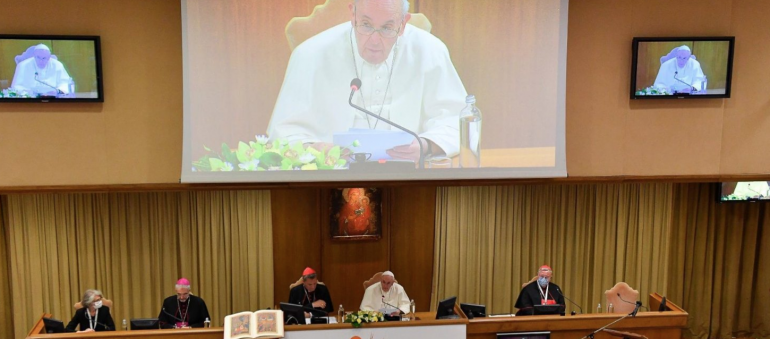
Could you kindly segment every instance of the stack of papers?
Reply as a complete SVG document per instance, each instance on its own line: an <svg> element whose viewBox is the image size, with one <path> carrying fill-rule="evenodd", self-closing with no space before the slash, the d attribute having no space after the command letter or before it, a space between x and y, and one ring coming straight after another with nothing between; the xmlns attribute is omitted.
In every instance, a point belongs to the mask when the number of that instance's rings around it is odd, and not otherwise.
<svg viewBox="0 0 770 339"><path fill-rule="evenodd" d="M385 315L390 315L390 314L395 312L399 312L399 310L395 308L389 307L384 307L380 309L379 308L379 312Z"/></svg>

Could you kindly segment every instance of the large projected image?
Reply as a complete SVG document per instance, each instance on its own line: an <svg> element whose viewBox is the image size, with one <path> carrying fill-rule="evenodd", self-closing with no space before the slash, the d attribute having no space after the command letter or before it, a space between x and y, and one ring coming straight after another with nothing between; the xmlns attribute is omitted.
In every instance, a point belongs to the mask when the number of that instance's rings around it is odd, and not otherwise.
<svg viewBox="0 0 770 339"><path fill-rule="evenodd" d="M249 1L183 0L184 104L185 125L182 176L184 182L412 180L538 177L565 176L564 135L564 109L566 66L567 0L494 0L479 2L456 0L361 0Z"/></svg>

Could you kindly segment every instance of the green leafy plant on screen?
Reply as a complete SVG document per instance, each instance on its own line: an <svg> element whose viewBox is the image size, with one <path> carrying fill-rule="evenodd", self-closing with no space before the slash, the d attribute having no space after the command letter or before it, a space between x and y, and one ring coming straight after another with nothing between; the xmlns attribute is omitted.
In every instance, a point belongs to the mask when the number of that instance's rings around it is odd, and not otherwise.
<svg viewBox="0 0 770 339"><path fill-rule="evenodd" d="M259 135L252 141L238 143L237 148L232 148L226 143L222 143L220 151L216 152L204 145L207 154L192 163L194 171L210 172L215 171L263 171L286 170L321 170L346 169L349 164L343 155L349 152L351 147L359 147L358 141L354 141L352 145L346 148L335 146L325 150L318 150L310 146L305 146L300 142L289 143L285 140L275 140L270 142L267 136Z"/></svg>
<svg viewBox="0 0 770 339"><path fill-rule="evenodd" d="M638 90L637 89L636 94L637 96L654 95L670 95L671 93L669 92L664 88L657 87L653 86L642 89Z"/></svg>

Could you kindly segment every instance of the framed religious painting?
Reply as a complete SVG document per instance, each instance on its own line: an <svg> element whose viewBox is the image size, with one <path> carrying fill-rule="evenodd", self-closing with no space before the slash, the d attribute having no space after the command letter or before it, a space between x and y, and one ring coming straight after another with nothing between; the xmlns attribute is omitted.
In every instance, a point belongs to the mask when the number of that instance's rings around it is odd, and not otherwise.
<svg viewBox="0 0 770 339"><path fill-rule="evenodd" d="M329 211L330 232L332 240L379 240L382 236L382 210L383 190L380 188L339 188L331 191Z"/></svg>

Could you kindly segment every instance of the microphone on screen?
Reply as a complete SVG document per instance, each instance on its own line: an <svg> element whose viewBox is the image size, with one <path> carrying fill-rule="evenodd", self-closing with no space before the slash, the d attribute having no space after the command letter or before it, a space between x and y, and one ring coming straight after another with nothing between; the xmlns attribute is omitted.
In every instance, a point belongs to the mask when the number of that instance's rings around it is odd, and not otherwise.
<svg viewBox="0 0 770 339"><path fill-rule="evenodd" d="M38 79L39 74L37 73L39 72L35 72L34 75L34 80L39 83L51 88L57 91L58 94L62 94L65 93L61 90L45 82Z"/></svg>
<svg viewBox="0 0 770 339"><path fill-rule="evenodd" d="M424 152L422 143L419 136L414 132L392 121L372 112L365 109L353 103L352 99L355 93L361 89L362 83L359 78L354 78L350 84L351 91L349 99L349 105L354 108L374 118L384 122L413 136L417 141L420 149L419 160L419 168L424 169Z"/></svg>

